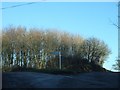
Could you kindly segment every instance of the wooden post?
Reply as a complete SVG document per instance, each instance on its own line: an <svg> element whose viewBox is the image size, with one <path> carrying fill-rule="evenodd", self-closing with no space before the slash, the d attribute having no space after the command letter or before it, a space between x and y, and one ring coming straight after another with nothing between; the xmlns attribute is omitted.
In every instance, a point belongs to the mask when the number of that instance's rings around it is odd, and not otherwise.
<svg viewBox="0 0 120 90"><path fill-rule="evenodd" d="M62 67L61 63L62 65L61 60L61 52L59 52L59 67L60 71L62 68L61 65Z"/></svg>

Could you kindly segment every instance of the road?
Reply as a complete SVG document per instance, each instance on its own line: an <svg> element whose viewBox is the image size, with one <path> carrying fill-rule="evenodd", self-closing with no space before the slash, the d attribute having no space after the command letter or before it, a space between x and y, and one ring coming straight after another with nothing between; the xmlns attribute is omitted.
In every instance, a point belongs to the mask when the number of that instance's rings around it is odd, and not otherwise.
<svg viewBox="0 0 120 90"><path fill-rule="evenodd" d="M119 76L120 74L116 73L112 73L108 72L106 73L98 72L84 73L76 75L58 75L48 74L32 72L10 72L6 73L3 73L2 76L2 88L118 88L119 84Z"/></svg>

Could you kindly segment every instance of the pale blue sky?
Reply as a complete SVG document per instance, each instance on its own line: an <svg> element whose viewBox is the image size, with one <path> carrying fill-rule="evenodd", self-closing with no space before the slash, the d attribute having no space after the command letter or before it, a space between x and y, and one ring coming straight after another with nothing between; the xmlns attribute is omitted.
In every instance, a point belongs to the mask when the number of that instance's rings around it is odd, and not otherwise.
<svg viewBox="0 0 120 90"><path fill-rule="evenodd" d="M111 21L117 24L117 20L118 12L117 2L101 2L97 3L93 2L84 2L86 3L80 2L75 2L77 3L69 2L64 3L60 2L57 3L53 2L38 2L40 3L35 3L30 5L26 5L14 8L4 9L2 11L2 21L3 27L5 27L11 24L15 26L16 26L20 25L25 26L28 28L33 27L44 28L56 28L56 29L72 33L73 34L79 34L85 38L91 37L95 37L100 39L104 41L108 45L112 52L112 53L107 60L104 65L104 67L111 70L112 68L112 66L115 62L115 60L118 56L118 32L117 28L113 25L112 25ZM10 2L8 3L2 3L2 7L6 7L14 5L23 4L25 3L18 3Z"/></svg>

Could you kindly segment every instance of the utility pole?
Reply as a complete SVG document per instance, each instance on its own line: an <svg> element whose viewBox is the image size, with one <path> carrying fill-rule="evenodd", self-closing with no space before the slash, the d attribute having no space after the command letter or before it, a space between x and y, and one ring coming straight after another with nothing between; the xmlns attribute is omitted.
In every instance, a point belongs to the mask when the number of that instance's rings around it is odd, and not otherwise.
<svg viewBox="0 0 120 90"><path fill-rule="evenodd" d="M120 60L120 0L118 3L118 57Z"/></svg>

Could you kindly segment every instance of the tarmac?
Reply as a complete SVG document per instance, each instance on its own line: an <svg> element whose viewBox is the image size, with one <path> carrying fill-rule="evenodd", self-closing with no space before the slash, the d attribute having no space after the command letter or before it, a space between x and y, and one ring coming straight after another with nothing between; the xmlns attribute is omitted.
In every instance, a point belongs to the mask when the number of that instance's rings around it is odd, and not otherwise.
<svg viewBox="0 0 120 90"><path fill-rule="evenodd" d="M2 73L2 86L3 90L5 88L119 88L120 84L120 77L119 79L120 73L104 72L97 72L83 73L75 75L61 75L47 74L43 73L29 72L4 72L6 73Z"/></svg>

